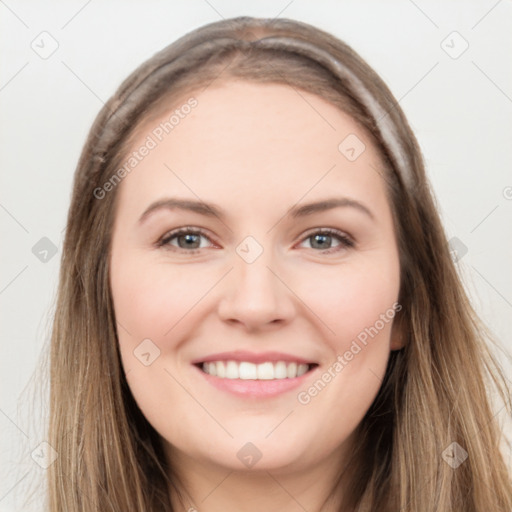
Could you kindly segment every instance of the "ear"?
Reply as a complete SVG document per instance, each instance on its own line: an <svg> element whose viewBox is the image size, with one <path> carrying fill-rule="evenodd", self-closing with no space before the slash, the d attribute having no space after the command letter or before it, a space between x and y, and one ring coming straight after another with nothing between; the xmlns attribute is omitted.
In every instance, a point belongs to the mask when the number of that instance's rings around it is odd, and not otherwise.
<svg viewBox="0 0 512 512"><path fill-rule="evenodd" d="M399 350L405 347L407 342L406 329L406 324L403 310L397 312L393 321L391 332L390 343L390 350L392 351Z"/></svg>

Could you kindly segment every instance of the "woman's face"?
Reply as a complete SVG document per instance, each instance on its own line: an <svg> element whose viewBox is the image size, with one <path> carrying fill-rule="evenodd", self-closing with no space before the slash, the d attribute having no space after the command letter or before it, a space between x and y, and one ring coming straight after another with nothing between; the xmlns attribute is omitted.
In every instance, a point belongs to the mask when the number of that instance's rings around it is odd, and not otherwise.
<svg viewBox="0 0 512 512"><path fill-rule="evenodd" d="M167 454L175 460L192 460L233 469L299 470L339 459L380 388L390 351L401 346L396 332L392 328L399 291L399 258L380 157L363 130L348 116L320 98L284 85L229 82L205 90L185 107L187 98L171 108L178 109L170 123L171 111L140 128L131 154L133 166L119 185L111 258L111 283L122 361L131 391L144 416L162 437Z"/></svg>

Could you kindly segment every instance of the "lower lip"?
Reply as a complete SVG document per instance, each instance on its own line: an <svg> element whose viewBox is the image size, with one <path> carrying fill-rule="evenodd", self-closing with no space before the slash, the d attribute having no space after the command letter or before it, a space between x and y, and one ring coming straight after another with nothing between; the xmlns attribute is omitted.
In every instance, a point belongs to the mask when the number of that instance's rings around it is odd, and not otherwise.
<svg viewBox="0 0 512 512"><path fill-rule="evenodd" d="M276 396L292 390L304 384L305 380L317 369L314 368L299 377L282 379L268 380L249 380L220 378L206 373L196 366L194 366L199 373L205 378L208 383L220 390L228 392L240 396L247 397L264 398Z"/></svg>

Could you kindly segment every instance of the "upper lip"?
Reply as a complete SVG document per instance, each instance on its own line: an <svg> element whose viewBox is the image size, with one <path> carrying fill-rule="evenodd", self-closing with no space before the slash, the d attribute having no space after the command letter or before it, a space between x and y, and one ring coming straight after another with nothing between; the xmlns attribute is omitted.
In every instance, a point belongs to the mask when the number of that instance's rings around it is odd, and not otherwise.
<svg viewBox="0 0 512 512"><path fill-rule="evenodd" d="M315 364L314 361L290 354L279 352L268 352L256 353L239 350L234 351L217 353L192 360L192 364L197 364L206 362L223 361L229 361L229 360L242 362L243 361L250 362L256 364L267 362L275 362L279 361L290 362L295 362L301 364Z"/></svg>

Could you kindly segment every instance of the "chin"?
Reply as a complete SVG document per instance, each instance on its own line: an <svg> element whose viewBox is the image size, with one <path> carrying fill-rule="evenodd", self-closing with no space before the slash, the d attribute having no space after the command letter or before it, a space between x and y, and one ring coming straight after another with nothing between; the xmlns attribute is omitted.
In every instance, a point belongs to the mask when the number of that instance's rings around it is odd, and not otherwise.
<svg viewBox="0 0 512 512"><path fill-rule="evenodd" d="M245 471L249 472L270 471L275 473L306 470L319 459L327 457L327 453L321 453L315 445L314 440L305 438L301 439L295 436L273 433L266 439L267 431L263 434L260 429L260 434L254 436L246 435L237 435L232 439L216 439L213 446L200 447L198 443L194 443L195 449L194 454L184 451L194 458L199 459L212 465L216 465L231 471Z"/></svg>

